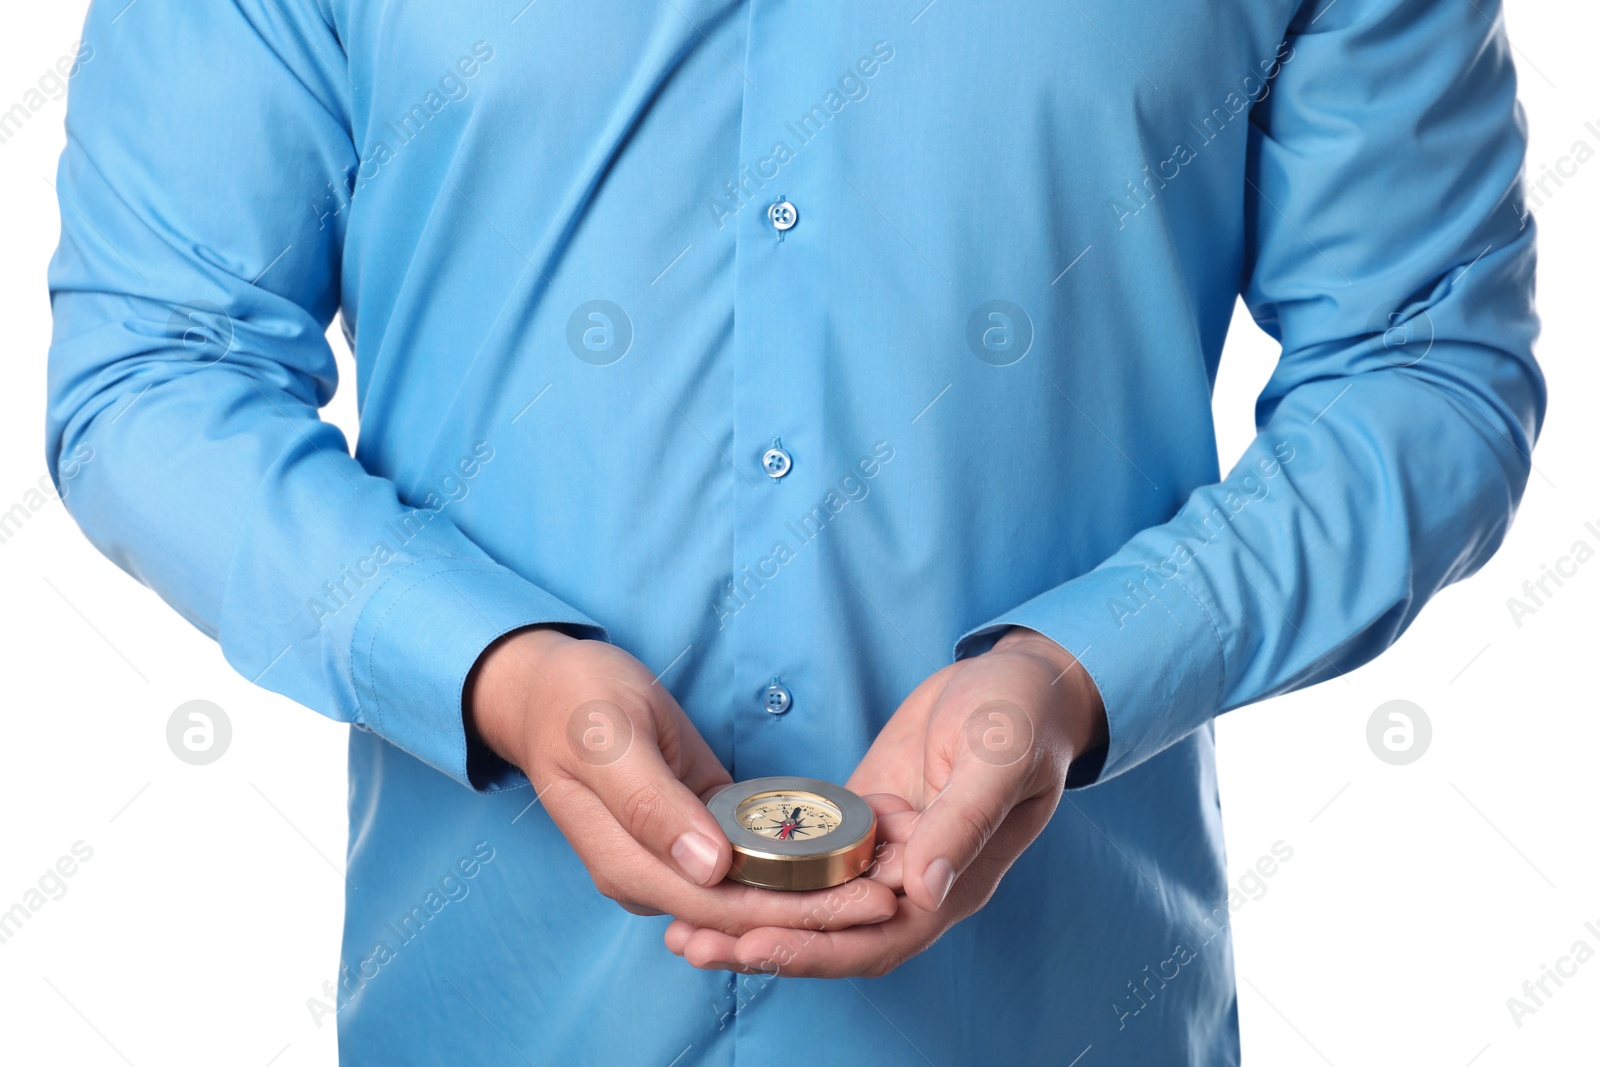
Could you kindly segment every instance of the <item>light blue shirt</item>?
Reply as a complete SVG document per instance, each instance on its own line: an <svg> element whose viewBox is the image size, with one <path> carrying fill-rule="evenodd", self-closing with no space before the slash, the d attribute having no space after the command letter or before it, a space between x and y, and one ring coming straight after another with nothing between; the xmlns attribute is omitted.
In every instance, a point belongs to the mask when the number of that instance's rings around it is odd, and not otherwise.
<svg viewBox="0 0 1600 1067"><path fill-rule="evenodd" d="M115 0L90 11L59 176L64 235L54 261L48 452L54 469L88 444L66 503L95 544L211 636L243 676L350 724L350 879L340 988L313 1016L338 1022L347 1063L666 1064L1224 1064L1239 1058L1226 877L1210 723L1219 712L1348 671L1391 644L1434 592L1478 568L1502 539L1526 480L1545 393L1533 356L1533 238L1517 193L1525 137L1497 3L1361 0L1235 4L724 0L398 3L375 0ZM663 918L633 917L599 894L519 773L466 743L459 709L464 676L498 634L550 621L616 642L658 672L735 778L797 773L843 782L904 694L949 659L982 651L1007 623L1039 629L1079 656L1105 696L1110 746L1076 764L1069 800L984 909L885 978L853 981L745 978L693 970L662 947ZM1238 294L1284 350L1257 409L1259 436L1224 478L1217 463L1210 390ZM317 414L336 389L326 329L337 312L355 353L362 429L356 452Z"/></svg>

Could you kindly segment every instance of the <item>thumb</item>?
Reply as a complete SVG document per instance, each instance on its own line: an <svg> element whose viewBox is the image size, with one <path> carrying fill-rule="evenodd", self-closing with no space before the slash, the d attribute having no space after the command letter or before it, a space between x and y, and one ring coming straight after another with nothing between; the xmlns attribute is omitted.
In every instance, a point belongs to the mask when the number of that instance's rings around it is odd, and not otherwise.
<svg viewBox="0 0 1600 1067"><path fill-rule="evenodd" d="M1031 757L1035 738L1031 717L1018 705L998 699L980 705L965 716L958 733L947 729L924 753L923 777L930 786L943 778L943 787L921 812L902 853L904 894L921 909L938 909L954 883L985 848L1023 796L1034 761Z"/></svg>
<svg viewBox="0 0 1600 1067"><path fill-rule="evenodd" d="M944 788L920 815L903 852L904 894L921 909L937 910L958 877L977 857L1002 824L1015 802L1017 778L1003 770L975 760L958 763Z"/></svg>
<svg viewBox="0 0 1600 1067"><path fill-rule="evenodd" d="M656 725L647 710L633 716L616 703L595 699L573 710L567 738L574 758L568 762L570 773L602 802L613 818L635 841L695 885L711 885L723 879L731 863L731 848L723 832L696 793L715 784L704 768L706 752L693 751L694 758L684 760L687 777L697 779L692 790L669 765L661 750Z"/></svg>

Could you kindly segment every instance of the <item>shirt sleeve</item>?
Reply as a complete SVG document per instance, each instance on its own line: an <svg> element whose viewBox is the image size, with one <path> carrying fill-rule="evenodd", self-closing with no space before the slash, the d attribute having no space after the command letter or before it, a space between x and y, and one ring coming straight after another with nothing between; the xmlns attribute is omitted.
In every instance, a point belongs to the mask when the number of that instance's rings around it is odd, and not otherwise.
<svg viewBox="0 0 1600 1067"><path fill-rule="evenodd" d="M1279 75L1252 111L1245 197L1248 250L1243 295L1256 321L1282 344L1282 356L1257 406L1257 437L1224 481L1195 490L1170 522L1144 530L1099 566L959 638L957 657L981 651L1005 625L1037 629L1077 655L1105 698L1110 741L1069 784L1108 779L1163 750L1223 711L1328 678L1363 664L1395 641L1434 592L1478 569L1502 541L1530 473L1529 453L1545 412L1544 382L1533 357L1533 231L1517 196L1526 135L1498 3L1442 4L1424 0L1315 0L1291 26Z"/></svg>
<svg viewBox="0 0 1600 1067"><path fill-rule="evenodd" d="M470 752L460 713L463 682L482 650L503 633L534 623L564 624L604 636L585 615L493 560L459 528L435 493L413 500L352 457L342 433L317 415L336 389L336 364L324 334L337 308L349 181L358 163L348 120L351 90L342 44L317 0L215 0L127 9L120 3L94 3L83 35L91 56L73 80L58 182L63 232L48 274L55 326L50 354L46 457L59 487L64 464L72 470L66 505L95 546L220 643L228 662L246 677L335 719L370 729L424 762L480 790L523 784L519 774L481 749Z"/></svg>

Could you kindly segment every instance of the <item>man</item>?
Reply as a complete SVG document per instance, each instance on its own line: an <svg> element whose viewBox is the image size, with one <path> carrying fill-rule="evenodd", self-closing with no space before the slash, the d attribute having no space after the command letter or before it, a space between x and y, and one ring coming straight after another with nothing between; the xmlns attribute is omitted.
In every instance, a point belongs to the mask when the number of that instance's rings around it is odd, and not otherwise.
<svg viewBox="0 0 1600 1067"><path fill-rule="evenodd" d="M329 1001L348 1063L1235 1063L1239 1053L1212 731L1215 714L1353 669L1395 640L1434 591L1478 568L1502 539L1526 480L1545 395L1533 357L1532 238L1516 199L1524 139L1498 6L1388 0L1236 5L700 2L404 5L367 0L96 4L85 32L98 57L75 80L60 178L64 238L54 261L49 456L95 447L67 502L91 540L210 635L243 675L356 728L351 734L351 826L344 969ZM775 774L813 775L871 795L884 838L872 875L830 893L786 894L727 882L730 846L702 803L727 782ZM1258 437L1225 478L1216 463L1209 390L1237 293L1284 350L1258 408ZM336 387L325 330L337 311L355 352L362 430L356 453L317 413Z"/></svg>

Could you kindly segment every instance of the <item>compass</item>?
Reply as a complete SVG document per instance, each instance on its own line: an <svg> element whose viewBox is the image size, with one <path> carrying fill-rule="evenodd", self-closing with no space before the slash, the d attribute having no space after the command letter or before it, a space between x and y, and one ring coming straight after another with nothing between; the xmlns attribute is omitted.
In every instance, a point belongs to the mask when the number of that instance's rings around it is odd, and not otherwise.
<svg viewBox="0 0 1600 1067"><path fill-rule="evenodd" d="M802 777L767 777L734 784L715 795L707 806L732 844L733 859L728 878L745 885L778 890L817 890L839 885L861 874L873 861L876 839L876 815L867 803L854 793L829 783Z"/></svg>

